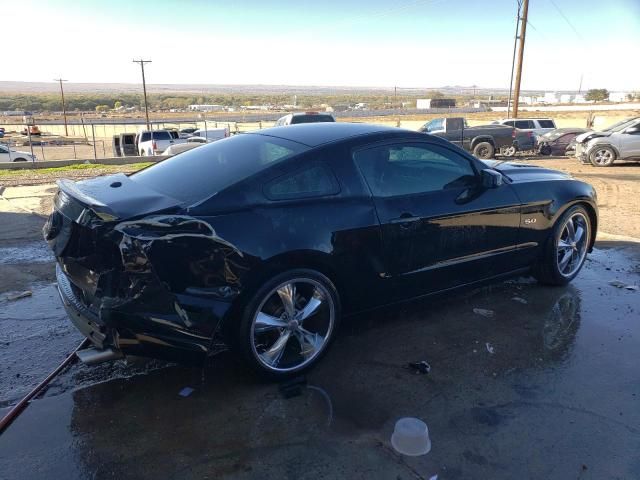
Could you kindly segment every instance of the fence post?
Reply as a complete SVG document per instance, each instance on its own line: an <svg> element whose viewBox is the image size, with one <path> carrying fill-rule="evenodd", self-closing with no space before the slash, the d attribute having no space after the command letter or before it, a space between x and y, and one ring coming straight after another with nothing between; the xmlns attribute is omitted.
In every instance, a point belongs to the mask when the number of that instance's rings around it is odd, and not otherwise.
<svg viewBox="0 0 640 480"><path fill-rule="evenodd" d="M97 160L96 141L95 138L95 126L92 122L91 126L93 143L94 160Z"/></svg>

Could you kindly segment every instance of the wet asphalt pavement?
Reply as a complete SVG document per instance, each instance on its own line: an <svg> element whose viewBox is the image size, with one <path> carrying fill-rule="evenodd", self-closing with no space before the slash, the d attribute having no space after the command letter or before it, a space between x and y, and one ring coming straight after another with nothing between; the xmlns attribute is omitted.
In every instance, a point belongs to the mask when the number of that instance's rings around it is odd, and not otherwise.
<svg viewBox="0 0 640 480"><path fill-rule="evenodd" d="M640 479L640 292L609 285L615 279L623 285L640 285L640 243L609 242L599 245L576 280L566 288L541 287L527 277L431 300L414 302L345 320L330 351L293 397L286 399L277 385L257 381L236 364L230 354L221 354L202 369L139 360L94 366L73 365L0 436L0 479L169 478L318 478L459 479ZM0 416L79 344L81 337L68 323L51 282L29 285L33 296L14 301L0 300ZM389 442L395 421L404 416L417 417L428 423L433 450L423 457L404 457L394 453ZM429 374L416 374L407 364L424 360L432 366ZM194 389L189 396L178 395L185 386Z"/></svg>

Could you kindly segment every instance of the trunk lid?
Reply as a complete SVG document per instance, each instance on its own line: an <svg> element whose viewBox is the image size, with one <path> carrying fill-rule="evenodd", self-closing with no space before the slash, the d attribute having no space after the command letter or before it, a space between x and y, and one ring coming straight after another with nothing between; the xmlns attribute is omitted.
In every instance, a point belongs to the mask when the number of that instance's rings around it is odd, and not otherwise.
<svg viewBox="0 0 640 480"><path fill-rule="evenodd" d="M102 219L108 221L125 220L130 218L175 208L181 206L182 202L149 188L130 179L127 175L121 173L113 175L106 176L84 181L76 182L64 179L57 182L60 191L79 202L85 207L89 208Z"/></svg>

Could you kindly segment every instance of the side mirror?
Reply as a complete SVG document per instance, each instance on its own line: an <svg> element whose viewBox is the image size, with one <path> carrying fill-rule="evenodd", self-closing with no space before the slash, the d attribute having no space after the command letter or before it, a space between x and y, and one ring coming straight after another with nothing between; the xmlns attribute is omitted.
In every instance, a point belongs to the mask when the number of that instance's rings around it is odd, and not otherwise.
<svg viewBox="0 0 640 480"><path fill-rule="evenodd" d="M489 189L497 188L503 184L503 179L502 174L495 170L489 169L485 169L481 171L482 187Z"/></svg>

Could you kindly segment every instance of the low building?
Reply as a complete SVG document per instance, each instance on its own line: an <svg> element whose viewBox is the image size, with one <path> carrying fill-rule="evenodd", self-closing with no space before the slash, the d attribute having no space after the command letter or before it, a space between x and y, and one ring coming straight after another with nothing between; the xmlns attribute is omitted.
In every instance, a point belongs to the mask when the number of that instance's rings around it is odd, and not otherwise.
<svg viewBox="0 0 640 480"><path fill-rule="evenodd" d="M457 105L455 99L439 98L435 99L417 99L416 104L416 109L444 108L453 108Z"/></svg>
<svg viewBox="0 0 640 480"><path fill-rule="evenodd" d="M629 93L627 92L611 92L609 95L609 101L612 102L626 102L629 100L628 97Z"/></svg>
<svg viewBox="0 0 640 480"><path fill-rule="evenodd" d="M192 111L208 112L215 111L222 111L224 110L224 106L220 105L210 104L195 104L193 105L189 105L189 110Z"/></svg>

